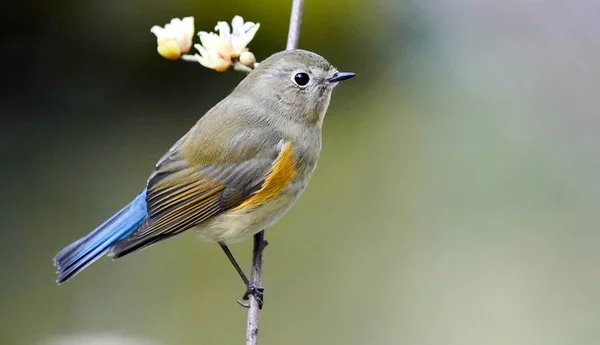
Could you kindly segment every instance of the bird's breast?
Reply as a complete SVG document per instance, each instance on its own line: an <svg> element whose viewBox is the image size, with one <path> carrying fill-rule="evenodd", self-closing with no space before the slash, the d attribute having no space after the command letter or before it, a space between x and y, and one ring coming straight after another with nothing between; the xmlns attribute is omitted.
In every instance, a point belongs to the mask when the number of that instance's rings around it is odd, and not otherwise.
<svg viewBox="0 0 600 345"><path fill-rule="evenodd" d="M195 229L198 230L200 237L205 240L212 242L220 242L229 244L238 242L246 239L263 229L270 227L286 213L296 202L306 187L308 181L303 179L297 179L293 178L278 194L273 196L258 203L246 203L215 216L198 225Z"/></svg>

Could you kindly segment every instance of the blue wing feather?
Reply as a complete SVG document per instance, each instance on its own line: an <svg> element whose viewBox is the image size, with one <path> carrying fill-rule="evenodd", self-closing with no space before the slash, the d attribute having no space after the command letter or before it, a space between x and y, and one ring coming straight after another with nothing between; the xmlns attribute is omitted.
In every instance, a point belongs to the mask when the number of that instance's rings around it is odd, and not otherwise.
<svg viewBox="0 0 600 345"><path fill-rule="evenodd" d="M54 259L54 263L57 268L58 277L57 282L60 283L66 281L75 275L102 256L116 243L120 240L131 234L147 216L146 195L145 189L130 203L105 222L84 237L66 247L57 254Z"/></svg>

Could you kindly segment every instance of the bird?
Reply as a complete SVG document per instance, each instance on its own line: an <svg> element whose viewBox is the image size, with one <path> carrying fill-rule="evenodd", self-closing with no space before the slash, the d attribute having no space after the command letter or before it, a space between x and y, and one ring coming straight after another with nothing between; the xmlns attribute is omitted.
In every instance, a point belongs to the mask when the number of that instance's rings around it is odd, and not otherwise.
<svg viewBox="0 0 600 345"><path fill-rule="evenodd" d="M228 246L241 241L274 224L293 206L305 189L316 167L322 145L322 126L334 87L341 81L354 77L356 73L339 71L323 57L313 52L298 49L277 52L260 63L238 85L230 94L203 115L189 131L182 137L158 160L142 192L128 204L88 234L59 251L53 260L57 270L57 283L64 283L104 255L116 259L140 250L189 230L195 231L202 240L218 243L236 269L246 286L245 299L252 294L262 301L263 288L251 284L237 263Z"/></svg>

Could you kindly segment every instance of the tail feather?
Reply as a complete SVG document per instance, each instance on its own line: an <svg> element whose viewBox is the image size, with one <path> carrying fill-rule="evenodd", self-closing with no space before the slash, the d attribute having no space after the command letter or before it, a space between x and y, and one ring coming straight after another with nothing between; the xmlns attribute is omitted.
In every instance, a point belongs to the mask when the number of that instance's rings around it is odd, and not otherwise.
<svg viewBox="0 0 600 345"><path fill-rule="evenodd" d="M66 281L81 271L102 256L117 242L132 233L144 219L147 213L146 203L145 199L146 195L145 190L133 200L133 201L87 235L71 244L60 251L54 258L54 264L57 268L57 272L58 276L57 283L61 283Z"/></svg>

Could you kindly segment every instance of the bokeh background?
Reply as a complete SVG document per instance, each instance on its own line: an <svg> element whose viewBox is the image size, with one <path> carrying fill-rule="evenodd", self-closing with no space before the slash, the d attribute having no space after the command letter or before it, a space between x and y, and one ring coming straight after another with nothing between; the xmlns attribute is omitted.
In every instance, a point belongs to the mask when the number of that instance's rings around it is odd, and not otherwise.
<svg viewBox="0 0 600 345"><path fill-rule="evenodd" d="M444 344L537 345L600 343L600 178L600 2L593 0L563 1L507 0L410 1L402 0L306 0L300 47L322 54L340 69L357 72L359 76L337 87L324 127L324 149L313 181L296 207L266 234L270 244L265 253L266 306L261 315L260 344ZM191 232L115 262L104 258L68 284L56 287L52 257L59 249L88 232L130 200L143 186L157 159L207 110L244 78L240 72L217 73L190 63L166 61L157 54L150 26L168 22L172 17L195 16L197 30L211 30L217 20L230 20L236 13L262 25L250 47L260 60L285 47L290 1L187 1L93 0L89 1L3 2L0 6L2 32L0 54L2 77L0 143L1 168L0 229L0 344L243 344L246 314L235 302L244 288L217 245L197 241ZM234 252L248 268L252 243L233 246Z"/></svg>

